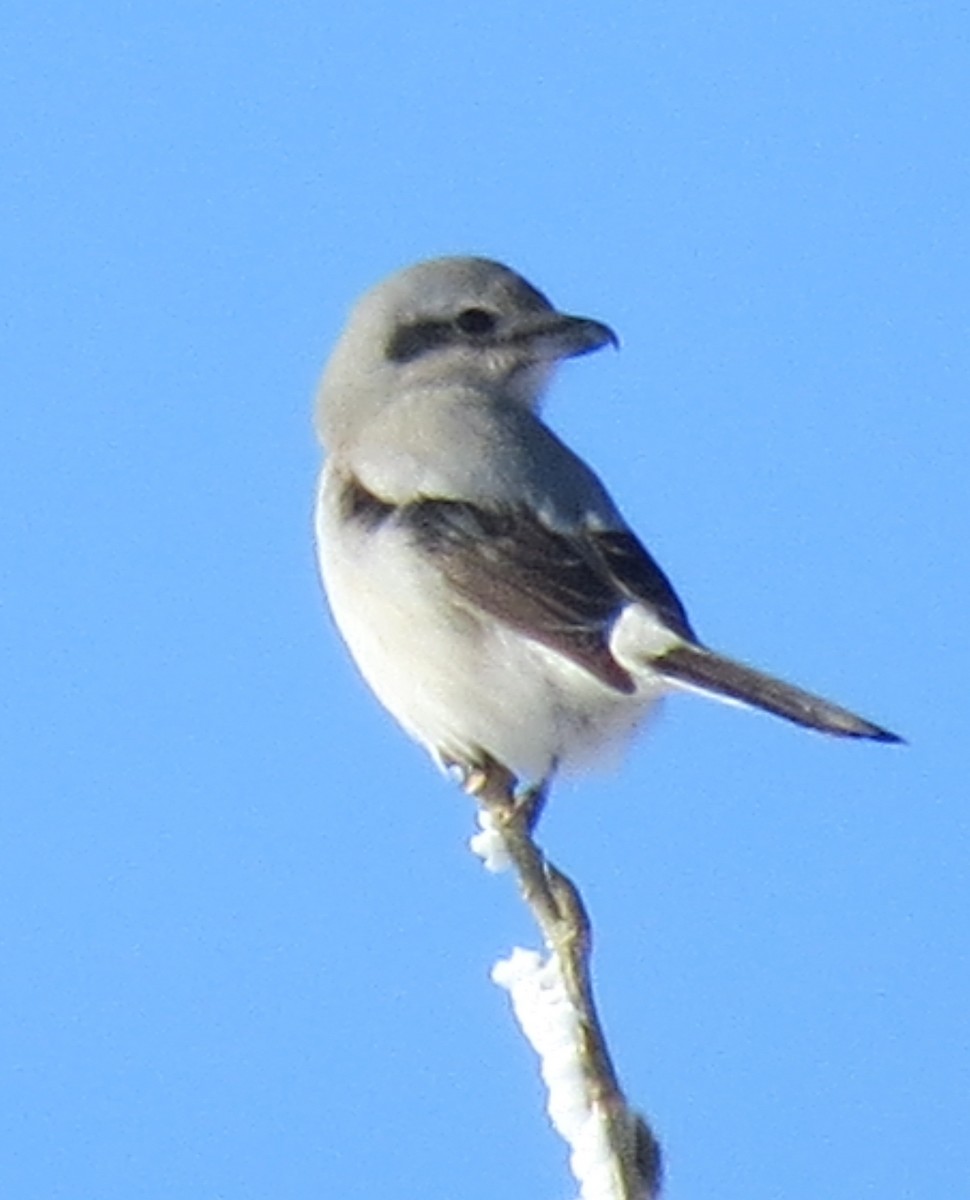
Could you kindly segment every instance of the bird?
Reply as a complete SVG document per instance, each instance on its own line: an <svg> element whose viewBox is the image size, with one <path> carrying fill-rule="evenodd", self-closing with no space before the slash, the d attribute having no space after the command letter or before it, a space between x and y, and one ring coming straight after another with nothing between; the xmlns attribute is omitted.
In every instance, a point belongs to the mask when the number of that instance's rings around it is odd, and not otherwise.
<svg viewBox="0 0 970 1200"><path fill-rule="evenodd" d="M651 712L671 692L689 691L771 713L803 727L840 737L894 743L902 738L848 710L703 645L667 575L627 523L599 477L544 421L541 407L551 378L562 361L619 344L613 329L598 320L566 314L513 269L489 258L456 255L418 262L379 282L356 303L324 369L316 399L314 425L326 451L316 501L315 528L320 573L335 623L366 682L404 730L427 749L437 764L467 783L494 765L516 781L543 786L557 773L615 761Z"/></svg>

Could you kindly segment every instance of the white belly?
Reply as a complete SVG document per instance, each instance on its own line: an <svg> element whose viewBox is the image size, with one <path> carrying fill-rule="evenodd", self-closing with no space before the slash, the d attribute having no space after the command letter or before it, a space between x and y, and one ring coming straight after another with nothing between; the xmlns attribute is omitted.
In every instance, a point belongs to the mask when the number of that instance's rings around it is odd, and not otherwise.
<svg viewBox="0 0 970 1200"><path fill-rule="evenodd" d="M329 508L322 498L317 511L318 552L321 571L334 618L358 666L378 698L408 732L437 757L473 765L486 753L525 780L540 780L557 765L569 769L620 749L664 691L659 680L644 679L634 696L620 694L558 654L451 599L433 565L417 554L393 525L370 530L329 520Z"/></svg>

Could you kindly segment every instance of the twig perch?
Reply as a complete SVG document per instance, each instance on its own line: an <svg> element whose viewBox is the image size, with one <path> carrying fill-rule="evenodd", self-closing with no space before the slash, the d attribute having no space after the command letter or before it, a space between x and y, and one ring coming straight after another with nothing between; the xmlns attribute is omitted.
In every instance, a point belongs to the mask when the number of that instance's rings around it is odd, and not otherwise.
<svg viewBox="0 0 970 1200"><path fill-rule="evenodd" d="M553 1122L572 1147L572 1166L584 1200L654 1200L661 1187L661 1147L644 1119L630 1108L621 1090L595 1007L590 974L591 932L588 916L576 885L544 857L533 836L546 799L544 787L517 793L515 777L497 764L489 764L465 780L465 787L478 801L483 831L472 844L493 870L502 858L514 867L523 896L538 923L549 954L548 960L521 950L496 968L494 978L510 991L519 1022L540 1056L549 1093L549 1109Z"/></svg>

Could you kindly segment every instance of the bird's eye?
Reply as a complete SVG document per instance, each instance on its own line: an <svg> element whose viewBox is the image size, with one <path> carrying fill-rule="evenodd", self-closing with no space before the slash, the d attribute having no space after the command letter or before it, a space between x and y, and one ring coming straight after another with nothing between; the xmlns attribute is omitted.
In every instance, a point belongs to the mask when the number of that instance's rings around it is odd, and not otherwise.
<svg viewBox="0 0 970 1200"><path fill-rule="evenodd" d="M462 333L474 336L478 336L490 333L494 330L497 322L495 315L481 308L469 308L459 313L454 322L456 328Z"/></svg>

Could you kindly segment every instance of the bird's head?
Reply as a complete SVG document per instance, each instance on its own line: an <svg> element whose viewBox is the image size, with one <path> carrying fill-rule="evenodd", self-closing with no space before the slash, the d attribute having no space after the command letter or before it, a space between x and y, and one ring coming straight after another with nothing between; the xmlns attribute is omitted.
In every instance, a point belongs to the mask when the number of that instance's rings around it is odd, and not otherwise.
<svg viewBox="0 0 970 1200"><path fill-rule="evenodd" d="M318 427L325 442L336 424L345 429L353 420L349 408L374 406L415 387L469 387L535 408L554 368L563 359L588 353L618 341L611 328L600 322L559 312L540 291L511 269L493 260L471 257L449 257L420 262L384 280L363 296L352 312L324 373L318 400Z"/></svg>

